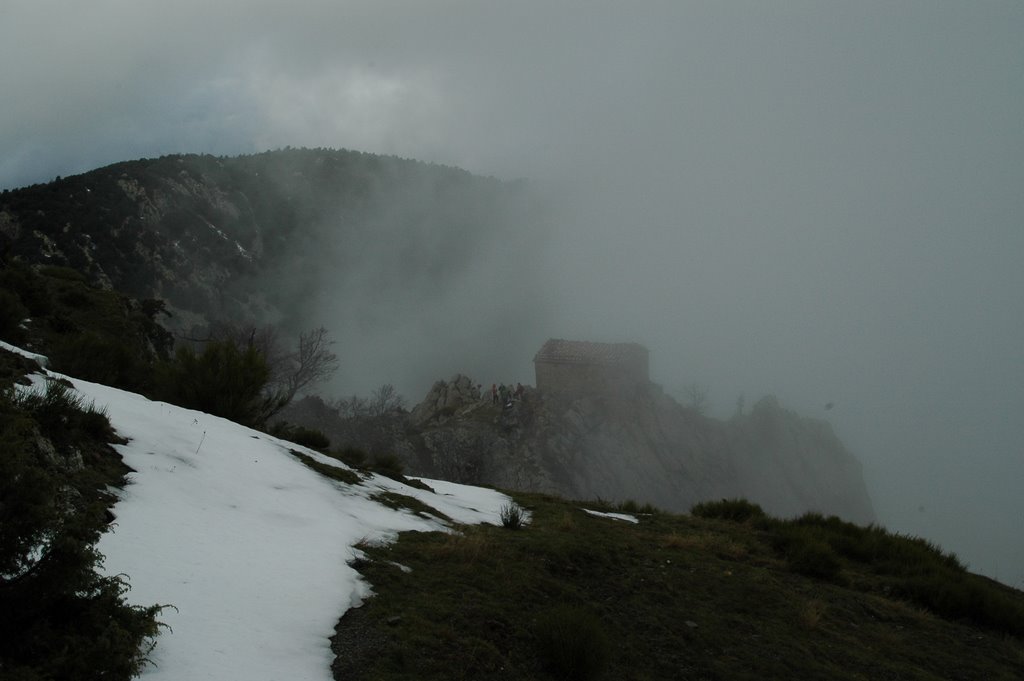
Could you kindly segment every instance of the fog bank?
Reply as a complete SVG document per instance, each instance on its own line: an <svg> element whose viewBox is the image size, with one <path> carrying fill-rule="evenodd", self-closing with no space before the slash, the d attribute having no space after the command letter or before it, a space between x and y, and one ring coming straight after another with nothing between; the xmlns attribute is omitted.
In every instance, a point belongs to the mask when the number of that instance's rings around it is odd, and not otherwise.
<svg viewBox="0 0 1024 681"><path fill-rule="evenodd" d="M973 569L1024 587L1024 547L1015 526L1024 513L1018 481L1024 480L1024 267L1024 5L1012 2L705 3L687 2L601 3L333 2L302 0L292 3L189 0L159 7L114 3L8 2L0 28L0 88L12 94L0 122L0 188L42 181L124 159L181 151L233 154L291 145L345 147L435 161L509 179L523 176L543 195L548 216L511 246L497 242L472 257L458 286L415 304L416 292L381 300L370 313L326 304L317 311L352 360L338 377L339 394L391 381L416 401L433 380L463 370L481 382L532 379L531 357L546 337L642 342L651 349L651 376L677 395L690 383L708 384L715 413L728 416L742 394L748 405L767 392L804 414L826 416L861 460L880 519L889 529L923 535L958 553Z"/></svg>

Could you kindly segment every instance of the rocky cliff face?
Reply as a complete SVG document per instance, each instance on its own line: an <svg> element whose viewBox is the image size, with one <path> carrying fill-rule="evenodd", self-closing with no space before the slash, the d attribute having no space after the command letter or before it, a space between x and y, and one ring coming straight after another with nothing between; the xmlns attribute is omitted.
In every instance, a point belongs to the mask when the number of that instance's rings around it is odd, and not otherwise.
<svg viewBox="0 0 1024 681"><path fill-rule="evenodd" d="M403 461L408 473L518 490L546 492L577 499L633 500L676 511L688 511L696 502L743 496L776 515L789 516L812 510L867 524L875 519L857 460L843 446L826 422L803 418L780 407L772 397L761 400L749 413L724 421L707 418L678 404L655 386L633 395L554 398L528 388L523 398L508 406L492 404L490 394L482 396L470 379L458 375L449 381L439 381L413 411L365 419L340 420L327 409L310 421L311 404L299 405L287 418L323 429L336 445L397 454Z"/></svg>

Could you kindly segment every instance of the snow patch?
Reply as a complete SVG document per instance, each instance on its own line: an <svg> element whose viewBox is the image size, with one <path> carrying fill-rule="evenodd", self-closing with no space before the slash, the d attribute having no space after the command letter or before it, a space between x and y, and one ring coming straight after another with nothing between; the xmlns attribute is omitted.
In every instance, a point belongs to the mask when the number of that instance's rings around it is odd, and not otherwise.
<svg viewBox="0 0 1024 681"><path fill-rule="evenodd" d="M160 634L144 679L295 679L332 681L330 639L339 616L371 595L371 588L349 563L362 555L356 546L391 541L402 531L452 531L441 519L386 507L371 498L384 490L411 496L458 523L499 523L499 508L510 499L492 490L427 480L434 493L376 475L354 486L324 478L288 452L293 449L330 465L345 467L342 463L314 451L217 417L71 377L75 391L107 412L116 431L130 442L114 446L133 470L113 509L116 521L98 543L105 573L128 575L131 587L126 599L137 605L167 604L159 619L170 627ZM2 347L42 362L46 358L3 343ZM46 377L36 375L33 382L41 386Z"/></svg>
<svg viewBox="0 0 1024 681"><path fill-rule="evenodd" d="M605 512L601 512L583 508L582 510L591 515L595 516L608 518L638 524L639 520L634 516L628 514Z"/></svg>

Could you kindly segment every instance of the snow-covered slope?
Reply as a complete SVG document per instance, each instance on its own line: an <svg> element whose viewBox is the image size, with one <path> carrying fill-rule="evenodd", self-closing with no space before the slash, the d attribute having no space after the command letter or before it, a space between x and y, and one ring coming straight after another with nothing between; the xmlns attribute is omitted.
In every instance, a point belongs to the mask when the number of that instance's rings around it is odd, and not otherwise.
<svg viewBox="0 0 1024 681"><path fill-rule="evenodd" d="M293 449L332 465L342 466L333 459L211 415L148 400L139 395L71 378L77 392L108 412L112 424L130 443L116 447L134 472L113 511L117 522L99 543L106 573L128 575L132 587L127 600L138 605L168 604L159 618L170 627L160 635L144 679L331 680L329 638L340 615L370 594L370 588L346 562L358 554L357 543L390 540L400 531L449 529L441 520L394 510L372 500L372 494L392 490L415 497L460 523L500 522L500 508L509 498L495 491L427 480L435 494L375 476L358 485L346 485L324 478L301 463L289 450Z"/></svg>

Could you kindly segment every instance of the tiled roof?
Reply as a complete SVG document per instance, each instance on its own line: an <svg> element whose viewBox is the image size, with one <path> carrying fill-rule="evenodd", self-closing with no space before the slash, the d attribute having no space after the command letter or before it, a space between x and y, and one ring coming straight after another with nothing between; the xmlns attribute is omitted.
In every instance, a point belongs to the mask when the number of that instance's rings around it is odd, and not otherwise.
<svg viewBox="0 0 1024 681"><path fill-rule="evenodd" d="M616 343L612 344L582 341L573 341L558 339L549 339L542 347L534 357L534 362L571 363L582 363L608 365L618 364L634 360L638 357L646 358L648 350L637 343Z"/></svg>

